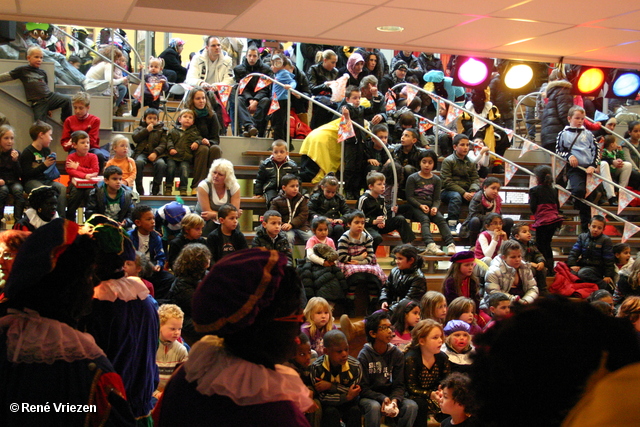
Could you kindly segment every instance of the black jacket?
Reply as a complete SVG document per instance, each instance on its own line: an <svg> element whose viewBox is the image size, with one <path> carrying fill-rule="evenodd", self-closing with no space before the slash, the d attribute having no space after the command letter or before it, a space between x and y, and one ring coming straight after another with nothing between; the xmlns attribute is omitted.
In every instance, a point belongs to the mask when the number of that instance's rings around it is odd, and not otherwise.
<svg viewBox="0 0 640 427"><path fill-rule="evenodd" d="M366 227L374 227L373 222L378 216L382 216L386 219L388 218L387 207L386 207L384 198L381 194L377 199L372 196L369 190L366 190L364 194L358 199L357 205L357 209L363 212L365 216L365 221Z"/></svg>
<svg viewBox="0 0 640 427"><path fill-rule="evenodd" d="M0 154L0 179L2 179L7 183L12 183L19 182L22 172L19 156L15 162L12 158L11 153L12 150L5 152ZM18 155L20 154L18 151Z"/></svg>
<svg viewBox="0 0 640 427"><path fill-rule="evenodd" d="M331 199L327 199L324 195L322 188L312 194L309 200L308 207L309 205L309 218L313 219L316 216L322 216L333 219L343 219L344 216L352 210L347 204L345 198L341 194L337 194Z"/></svg>
<svg viewBox="0 0 640 427"><path fill-rule="evenodd" d="M379 303L387 302L389 306L405 298L419 301L426 292L426 280L422 272L419 268L411 268L402 270L396 267L392 270L386 282L382 288Z"/></svg>
<svg viewBox="0 0 640 427"><path fill-rule="evenodd" d="M312 95L320 95L331 96L332 92L330 88L323 83L335 80L338 76L338 71L335 67L333 70L329 71L324 68L322 62L321 62L311 66L307 74Z"/></svg>
<svg viewBox="0 0 640 427"><path fill-rule="evenodd" d="M106 195L105 182L101 181L90 191L85 212L85 218L89 218L94 214L101 214L106 215L106 204L107 206ZM128 187L123 185L121 188L122 192L120 195L120 210L116 219L115 220L121 223L126 220L124 228L129 228L133 223L131 220L131 214L134 207L133 202L132 190Z"/></svg>
<svg viewBox="0 0 640 427"><path fill-rule="evenodd" d="M592 238L590 232L579 234L577 241L572 248L568 257L567 264L569 267L576 266L584 267L586 266L595 267L601 271L604 277L615 278L615 257L613 253L611 238L604 234L601 235L597 238Z"/></svg>
<svg viewBox="0 0 640 427"><path fill-rule="evenodd" d="M254 181L254 195L263 195L268 190L274 190L278 191L280 188L280 182L282 177L287 174L292 174L297 176L299 170L297 164L292 160L288 158L282 165L278 166L273 159L273 155L261 162L256 179Z"/></svg>
<svg viewBox="0 0 640 427"><path fill-rule="evenodd" d="M187 72L187 68L183 67L180 54L172 47L168 47L158 56L164 59L165 63L164 68L166 69L175 71L177 74L177 83L182 83L186 77Z"/></svg>
<svg viewBox="0 0 640 427"><path fill-rule="evenodd" d="M348 287L343 272L337 266L325 267L309 261L306 261L299 266L297 270L305 291L307 299L314 297L320 297L333 302L343 300Z"/></svg>
<svg viewBox="0 0 640 427"><path fill-rule="evenodd" d="M217 262L227 254L224 250L224 239L223 239L221 227L218 227L211 232L207 237L207 241L206 243L212 254L212 263ZM249 248L245 237L241 231L236 228L232 233L230 237L231 243L236 251Z"/></svg>
<svg viewBox="0 0 640 427"><path fill-rule="evenodd" d="M172 268L175 261L182 250L186 245L197 243L206 245L207 241L202 237L195 240L191 240L186 238L183 232L179 232L181 233L175 239L171 240L168 246L167 255L167 259L169 267Z"/></svg>
<svg viewBox="0 0 640 427"><path fill-rule="evenodd" d="M541 126L541 145L555 152L556 141L558 133L564 129L568 124L568 112L573 104L573 97L571 93L572 84L565 80L558 80L548 83L546 90L548 101L542 113Z"/></svg>
<svg viewBox="0 0 640 427"><path fill-rule="evenodd" d="M147 125L141 122L141 125L134 130L132 138L136 145L134 152L134 159L141 154L148 155L154 152L160 157L166 157L167 153L167 135L168 131L164 124L165 123L158 123L150 133L147 129Z"/></svg>
<svg viewBox="0 0 640 427"><path fill-rule="evenodd" d="M288 259L288 265L293 266L293 259L291 247L287 239L286 234L282 231L277 235L275 239L272 239L261 224L256 230L256 234L252 242L251 248L259 247L263 247L270 250L276 250L286 255Z"/></svg>
<svg viewBox="0 0 640 427"><path fill-rule="evenodd" d="M273 74L270 68L262 62L262 61L259 57L257 61L252 67L244 57L242 63L234 68L234 76L237 83L238 83L249 74L255 73L259 73L272 76ZM248 100L253 100L260 101L261 99L270 97L271 95L272 86L270 85L256 91L255 87L259 80L259 76L253 76L239 96Z"/></svg>

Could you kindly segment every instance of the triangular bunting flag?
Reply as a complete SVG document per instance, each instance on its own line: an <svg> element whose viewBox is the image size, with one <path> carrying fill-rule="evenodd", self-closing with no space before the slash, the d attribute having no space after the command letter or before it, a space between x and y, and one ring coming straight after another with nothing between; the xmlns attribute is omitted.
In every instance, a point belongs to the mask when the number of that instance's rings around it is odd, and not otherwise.
<svg viewBox="0 0 640 427"><path fill-rule="evenodd" d="M272 98L272 99L269 110L267 114L269 115L280 109L280 106L276 95L274 91Z"/></svg>
<svg viewBox="0 0 640 427"><path fill-rule="evenodd" d="M513 138L514 132L513 130L508 129L506 133L509 140L511 142Z"/></svg>
<svg viewBox="0 0 640 427"><path fill-rule="evenodd" d="M564 168L566 164L566 162L557 158L556 159L556 164L554 172L554 180L556 180Z"/></svg>
<svg viewBox="0 0 640 427"><path fill-rule="evenodd" d="M451 123L458 117L459 113L459 109L456 107L451 106L453 107L450 107L445 120L445 125L449 125Z"/></svg>
<svg viewBox="0 0 640 427"><path fill-rule="evenodd" d="M266 87L271 84L271 80L261 76L256 84L255 89L256 92Z"/></svg>
<svg viewBox="0 0 640 427"><path fill-rule="evenodd" d="M597 208L593 207L591 207L591 217L595 216L596 215L600 214L599 210Z"/></svg>
<svg viewBox="0 0 640 427"><path fill-rule="evenodd" d="M428 94L430 98L431 98L433 102L438 103L440 106L440 102L441 103L443 102L438 99L440 98L438 98L434 95L430 93Z"/></svg>
<svg viewBox="0 0 640 427"><path fill-rule="evenodd" d="M505 162L505 181L504 185L507 186L510 181L515 174L518 169L518 167L507 162Z"/></svg>
<svg viewBox="0 0 640 427"><path fill-rule="evenodd" d="M390 89L385 96L385 109L387 113L396 111L396 105L393 93Z"/></svg>
<svg viewBox="0 0 640 427"><path fill-rule="evenodd" d="M558 198L559 206L562 207L570 197L570 193L568 192L562 191L558 191Z"/></svg>
<svg viewBox="0 0 640 427"><path fill-rule="evenodd" d="M228 99L231 93L232 87L229 85L217 84L218 94L223 105L226 109L227 105Z"/></svg>
<svg viewBox="0 0 640 427"><path fill-rule="evenodd" d="M422 134L423 133L432 128L434 126L432 124L428 122L425 118L420 117L419 120L419 130Z"/></svg>
<svg viewBox="0 0 640 427"><path fill-rule="evenodd" d="M160 96L162 92L163 82L161 81L162 82L148 83L145 84L149 91L153 96L154 101L158 99Z"/></svg>
<svg viewBox="0 0 640 427"><path fill-rule="evenodd" d="M404 87L406 87L407 98L406 99L406 105L409 106L417 94L418 90L414 87L409 85Z"/></svg>
<svg viewBox="0 0 640 427"><path fill-rule="evenodd" d="M621 190L619 192L618 203L618 207L617 214L619 215L622 211L625 207L626 208L631 201L634 197L635 196L631 195L629 191Z"/></svg>
<svg viewBox="0 0 640 427"><path fill-rule="evenodd" d="M340 122L338 132L338 141L336 142L341 142L345 140L355 136L355 132L351 120L347 120L345 116L343 115Z"/></svg>
<svg viewBox="0 0 640 427"><path fill-rule="evenodd" d="M539 150L540 148L539 146L535 144L525 140L523 143L523 146L520 153L519 158L523 156L527 152L535 150Z"/></svg>
<svg viewBox="0 0 640 427"><path fill-rule="evenodd" d="M601 121L608 120L609 118L609 116L600 111L596 110L595 112L594 119L596 121Z"/></svg>
<svg viewBox="0 0 640 427"><path fill-rule="evenodd" d="M538 183L537 184L537 179L536 177L532 175L530 178L529 188L531 188L535 187Z"/></svg>
<svg viewBox="0 0 640 427"><path fill-rule="evenodd" d="M483 122L479 119L476 117L474 117L473 122L473 126L472 124L473 130L473 136L475 136L478 131L484 126L484 122Z"/></svg>
<svg viewBox="0 0 640 427"><path fill-rule="evenodd" d="M621 242L624 243L635 234L639 231L640 231L640 227L636 226L632 223L626 222L624 228L623 236L622 237Z"/></svg>
<svg viewBox="0 0 640 427"><path fill-rule="evenodd" d="M586 192L585 197L589 196L589 194L593 191L602 183L602 179L601 179L597 177L593 174L589 174L587 175L586 184Z"/></svg>
<svg viewBox="0 0 640 427"><path fill-rule="evenodd" d="M238 89L238 93L241 94L243 93L244 89L248 83L249 83L253 76L246 76L239 82Z"/></svg>
<svg viewBox="0 0 640 427"><path fill-rule="evenodd" d="M442 110L448 111L448 107L446 103L442 100L441 99L437 99L433 96L432 95L432 99L438 103L439 109L444 109Z"/></svg>

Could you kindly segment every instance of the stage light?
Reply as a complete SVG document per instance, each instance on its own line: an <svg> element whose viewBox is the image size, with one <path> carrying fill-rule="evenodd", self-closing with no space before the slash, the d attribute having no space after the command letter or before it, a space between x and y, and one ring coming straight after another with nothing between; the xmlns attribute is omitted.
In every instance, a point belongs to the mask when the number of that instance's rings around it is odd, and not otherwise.
<svg viewBox="0 0 640 427"><path fill-rule="evenodd" d="M475 58L463 56L459 56L457 59L452 71L453 77L453 84L456 86L463 86L469 88L482 88L487 87L491 79L491 73L494 67L494 60L485 58Z"/></svg>
<svg viewBox="0 0 640 427"><path fill-rule="evenodd" d="M635 98L640 90L640 72L633 70L618 70L611 71L610 76L609 89L605 97L614 98L626 99Z"/></svg>
<svg viewBox="0 0 640 427"><path fill-rule="evenodd" d="M517 64L510 67L506 72L504 79L505 85L510 89L516 90L521 89L527 85L532 81L533 77L533 72L532 68L528 65L524 64Z"/></svg>
<svg viewBox="0 0 640 427"><path fill-rule="evenodd" d="M601 69L597 68L590 68L581 73L578 77L577 86L578 90L583 94L592 93L600 89L604 83L605 77L604 73Z"/></svg>

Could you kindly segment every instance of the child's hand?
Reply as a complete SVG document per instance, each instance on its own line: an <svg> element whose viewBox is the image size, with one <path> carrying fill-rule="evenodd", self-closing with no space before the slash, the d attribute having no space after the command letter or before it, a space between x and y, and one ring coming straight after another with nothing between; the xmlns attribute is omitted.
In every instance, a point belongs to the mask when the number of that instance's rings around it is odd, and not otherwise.
<svg viewBox="0 0 640 427"><path fill-rule="evenodd" d="M178 153L176 149L171 149L169 153L169 154L173 156L177 154Z"/></svg>
<svg viewBox="0 0 640 427"><path fill-rule="evenodd" d="M375 159L369 159L368 162L369 164L378 167L376 166L380 166L380 163Z"/></svg>
<svg viewBox="0 0 640 427"><path fill-rule="evenodd" d="M608 277L604 277L603 280L605 282L610 285L613 285L614 284L612 278Z"/></svg>
<svg viewBox="0 0 640 427"><path fill-rule="evenodd" d="M375 125L379 123L383 120L383 116L380 114L378 114L374 116L371 121L371 124Z"/></svg>
<svg viewBox="0 0 640 427"><path fill-rule="evenodd" d="M325 260L323 264L324 267L331 267L335 265L335 264L336 263Z"/></svg>
<svg viewBox="0 0 640 427"><path fill-rule="evenodd" d="M202 145L210 146L211 145L209 140L205 138L203 138L202 141Z"/></svg>
<svg viewBox="0 0 640 427"><path fill-rule="evenodd" d="M595 168L592 166L588 166L590 167L586 168L586 173L589 174L593 174L595 172Z"/></svg>
<svg viewBox="0 0 640 427"><path fill-rule="evenodd" d="M4 186L5 185L5 181L2 179L0 179L0 186Z"/></svg>
<svg viewBox="0 0 640 427"><path fill-rule="evenodd" d="M468 201L470 201L473 197L475 194L475 192L466 192L463 194L463 198Z"/></svg>
<svg viewBox="0 0 640 427"><path fill-rule="evenodd" d="M159 265L155 265L153 268L153 270L157 272L161 271L162 267Z"/></svg>
<svg viewBox="0 0 640 427"><path fill-rule="evenodd" d="M341 111L343 115L344 115L346 120L350 120L350 115L349 111L346 106L344 107L343 107L342 111Z"/></svg>
<svg viewBox="0 0 640 427"><path fill-rule="evenodd" d="M283 85L283 89L284 88L288 90L292 89L292 86L288 84L284 84L286 85Z"/></svg>
<svg viewBox="0 0 640 427"><path fill-rule="evenodd" d="M66 164L66 168L69 169L77 169L79 166L79 162L75 162L70 160L68 160ZM46 160L45 163L46 165Z"/></svg>
<svg viewBox="0 0 640 427"><path fill-rule="evenodd" d="M346 400L349 401L353 400L354 398L358 396L361 390L360 386L356 384L353 384L349 389L346 396Z"/></svg>
<svg viewBox="0 0 640 427"><path fill-rule="evenodd" d="M13 161L17 161L19 158L19 154L17 150L13 149L11 152L11 156Z"/></svg>
<svg viewBox="0 0 640 427"><path fill-rule="evenodd" d="M435 216L438 212L438 208L434 207L432 207L430 211L430 215L433 216Z"/></svg>
<svg viewBox="0 0 640 427"><path fill-rule="evenodd" d="M331 221L333 222L331 223L336 224L343 224L343 220L341 219L336 219Z"/></svg>
<svg viewBox="0 0 640 427"><path fill-rule="evenodd" d="M154 128L154 125L152 124L148 124L147 128L146 128L148 132L152 132Z"/></svg>
<svg viewBox="0 0 640 427"><path fill-rule="evenodd" d="M50 156L44 159L43 163L48 167L52 165L56 162L56 158Z"/></svg>
<svg viewBox="0 0 640 427"><path fill-rule="evenodd" d="M98 176L98 173L97 172L95 173L86 174L85 177L87 179L93 178Z"/></svg>
<svg viewBox="0 0 640 427"><path fill-rule="evenodd" d="M388 302L384 301L386 302L381 303L381 309L383 310L387 310L388 308Z"/></svg>
<svg viewBox="0 0 640 427"><path fill-rule="evenodd" d="M570 166L575 167L579 166L578 165L578 160L575 156L571 155L569 158L569 162Z"/></svg>
<svg viewBox="0 0 640 427"><path fill-rule="evenodd" d="M292 225L290 223L286 223L282 225L281 230L286 231L288 231L292 229Z"/></svg>
<svg viewBox="0 0 640 427"><path fill-rule="evenodd" d="M419 206L422 212L426 214L428 214L430 210L429 206L427 205L421 205Z"/></svg>
<svg viewBox="0 0 640 427"><path fill-rule="evenodd" d="M397 213L398 211L398 206L396 205L391 208L392 212Z"/></svg>
<svg viewBox="0 0 640 427"><path fill-rule="evenodd" d="M538 263L538 264L536 268L537 271L541 271L545 268L545 264L542 262Z"/></svg>
<svg viewBox="0 0 640 427"><path fill-rule="evenodd" d="M192 151L193 151L197 150L199 145L198 144L197 142L193 142L190 147Z"/></svg>
<svg viewBox="0 0 640 427"><path fill-rule="evenodd" d="M570 267L572 271L577 273L580 269L580 267L578 266L573 266L571 267Z"/></svg>
<svg viewBox="0 0 640 427"><path fill-rule="evenodd" d="M315 388L318 392L322 392L327 390L330 389L332 385L331 382L326 381L319 378L316 378L316 382L314 386Z"/></svg>
<svg viewBox="0 0 640 427"><path fill-rule="evenodd" d="M614 161L613 159L612 165L616 168L622 168L623 166L623 160L621 159L615 159Z"/></svg>
<svg viewBox="0 0 640 427"><path fill-rule="evenodd" d="M263 198L263 196L261 195L254 195L253 198L255 199L259 198Z"/></svg>
<svg viewBox="0 0 640 427"><path fill-rule="evenodd" d="M152 153L148 156L148 160L152 162L156 162L154 161L156 160L158 156L157 153L154 152Z"/></svg>

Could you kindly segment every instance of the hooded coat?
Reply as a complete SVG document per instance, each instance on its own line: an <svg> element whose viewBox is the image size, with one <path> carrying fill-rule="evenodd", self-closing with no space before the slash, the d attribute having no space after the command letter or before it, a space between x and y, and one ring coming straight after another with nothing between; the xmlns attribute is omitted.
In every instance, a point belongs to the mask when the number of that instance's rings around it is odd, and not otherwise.
<svg viewBox="0 0 640 427"><path fill-rule="evenodd" d="M565 126L569 124L567 119L569 110L573 104L573 97L571 93L572 84L566 80L557 80L548 83L546 90L548 100L543 110L541 122L541 145L546 148L555 152L556 141L558 133L563 130Z"/></svg>

